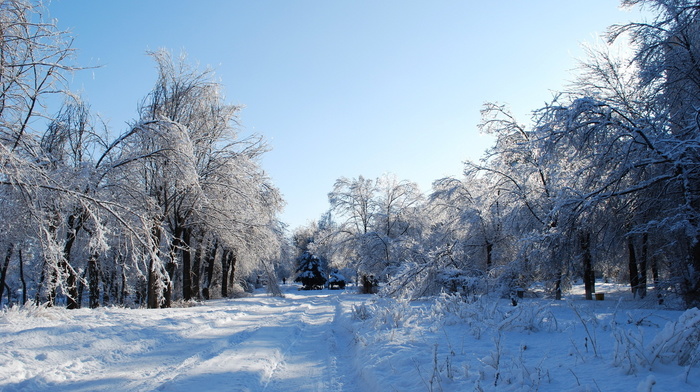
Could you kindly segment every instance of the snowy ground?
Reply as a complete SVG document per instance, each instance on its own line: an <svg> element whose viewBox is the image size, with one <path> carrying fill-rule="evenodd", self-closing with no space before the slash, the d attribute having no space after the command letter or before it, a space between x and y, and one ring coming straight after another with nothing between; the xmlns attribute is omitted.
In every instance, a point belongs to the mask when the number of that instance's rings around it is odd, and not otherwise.
<svg viewBox="0 0 700 392"><path fill-rule="evenodd" d="M301 292L288 285L285 298L276 298L260 293L248 298L210 301L196 307L156 310L112 308L74 310L37 308L7 309L0 314L0 391L58 391L195 391L495 391L700 391L700 312L692 310L686 312L663 309L651 300L637 302L612 285L597 288L606 292L605 301L583 301L576 291L565 302L526 297L515 307L507 300L488 298L468 300L445 296L434 302L405 302L334 291Z"/></svg>

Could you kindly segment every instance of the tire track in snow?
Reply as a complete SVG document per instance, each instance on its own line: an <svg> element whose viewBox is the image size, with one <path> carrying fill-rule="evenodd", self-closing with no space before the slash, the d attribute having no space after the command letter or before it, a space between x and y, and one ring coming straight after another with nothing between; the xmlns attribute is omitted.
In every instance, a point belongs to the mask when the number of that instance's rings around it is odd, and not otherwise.
<svg viewBox="0 0 700 392"><path fill-rule="evenodd" d="M17 370L17 380L3 384L4 390L71 391L188 391L196 390L219 391L324 391L353 392L366 390L355 385L360 379L348 352L351 337L344 324L338 324L339 315L348 312L347 303L360 299L337 292L294 292L283 298L275 298L262 295L241 299L212 301L193 308L150 310L107 309L83 311L66 322L34 318L36 325L16 327L17 335L36 335L37 343L24 349L18 345L14 350L19 358L34 363L41 362L43 367L24 366L21 361L4 361ZM21 374L24 368L32 370L33 374ZM7 341L12 345L14 340L11 336ZM57 345L64 348L52 350Z"/></svg>
<svg viewBox="0 0 700 392"><path fill-rule="evenodd" d="M312 297L307 296L309 303L305 305L304 311L300 313L298 323L303 326L301 333L285 348L283 360L270 376L264 387L266 392L286 391L331 391L352 392L365 390L356 385L359 380L352 375L356 374L352 367L348 355L341 343L338 334L341 329L338 324L338 317L342 311L340 299L337 295L320 295Z"/></svg>
<svg viewBox="0 0 700 392"><path fill-rule="evenodd" d="M143 390L188 391L206 385L207 390L260 390L282 364L284 359L285 344L295 341L302 332L306 315L313 306L303 301L291 301L284 299L264 297L257 299L256 304L246 304L244 298L237 306L241 312L233 324L240 330L226 339L219 339L205 345L194 354L184 359L180 355L177 361L170 361L153 372L144 373L141 378L124 386L123 390ZM175 352L193 348L194 344L190 341L167 351ZM219 320L211 320L211 324L220 324ZM202 335L211 335L205 331ZM245 326L244 330L240 331L241 326Z"/></svg>
<svg viewBox="0 0 700 392"><path fill-rule="evenodd" d="M165 391L191 391L206 386L206 390L283 392L300 391L323 391L354 392L364 390L355 386L358 381L346 353L339 355L347 347L339 347L337 332L344 332L337 324L337 315L342 311L338 295L331 295L327 294L315 295L310 293L288 294L287 298L265 298L249 308L244 303L240 307L249 317L236 321L255 325L247 334L241 335L237 342L220 350L213 350L207 355L202 354L198 360L184 360L183 365L164 370L155 383L148 385L154 389Z"/></svg>
<svg viewBox="0 0 700 392"><path fill-rule="evenodd" d="M153 356L164 356L164 363L157 367L138 372L133 381L128 382L118 389L129 391L151 390L167 388L168 383L176 382L177 378L187 373L198 364L211 358L215 357L233 345L239 344L247 339L255 333L260 327L258 326L253 326L240 331L227 338L217 339L204 345L193 354L183 359L177 354L185 353L191 348L191 344L176 345L168 350L156 349L153 350ZM148 355L139 358L147 357Z"/></svg>
<svg viewBox="0 0 700 392"><path fill-rule="evenodd" d="M267 377L263 384L263 391L286 390L284 391L295 390L320 391L331 390L327 384L328 377L327 369L323 364L328 362L325 348L318 343L314 338L320 334L319 330L325 333L329 315L325 304L319 304L319 299L314 299L309 303L305 303L299 307L302 311L292 313L296 317L290 321L291 327L297 329L294 339L285 344L281 359L275 366ZM305 361L302 366L301 361Z"/></svg>
<svg viewBox="0 0 700 392"><path fill-rule="evenodd" d="M279 318L283 317L283 313L275 314L264 312L250 312L244 303L224 312L215 310L214 314L235 314L235 321L228 315L224 320L216 318L196 323L202 325L207 323L207 327L197 332L187 327L187 335L177 340L165 339L156 342L156 345L165 347L154 347L151 352L135 359L138 361L146 357L163 357L163 364L153 369L140 370L132 380L123 385L118 389L128 391L159 390L188 390L182 385L189 384L188 380L199 374L197 370L202 364L220 357L233 348L248 341L262 328L279 323ZM183 359L182 353L191 353L195 348L195 352ZM250 305L251 310L259 305ZM273 307L262 307L266 310Z"/></svg>

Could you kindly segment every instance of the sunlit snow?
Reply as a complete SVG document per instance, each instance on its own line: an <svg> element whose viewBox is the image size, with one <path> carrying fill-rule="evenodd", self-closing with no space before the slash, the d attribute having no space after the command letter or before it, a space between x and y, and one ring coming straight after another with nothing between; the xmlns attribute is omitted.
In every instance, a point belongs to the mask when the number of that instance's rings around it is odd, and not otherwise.
<svg viewBox="0 0 700 392"><path fill-rule="evenodd" d="M667 391L698 390L700 379L697 333L700 329L699 310L678 311L666 309L650 300L633 300L624 288L600 283L597 290L606 292L605 301L585 301L576 288L563 302L540 298L530 292L514 307L509 300L491 297L467 298L446 295L433 302L401 301L340 290L298 291L296 285L286 285L284 299L259 292L249 298L214 300L191 307L153 310L110 307L95 310L31 307L5 309L0 316L0 390L5 391L337 391L496 391ZM683 338L685 354L662 349L676 343Z"/></svg>

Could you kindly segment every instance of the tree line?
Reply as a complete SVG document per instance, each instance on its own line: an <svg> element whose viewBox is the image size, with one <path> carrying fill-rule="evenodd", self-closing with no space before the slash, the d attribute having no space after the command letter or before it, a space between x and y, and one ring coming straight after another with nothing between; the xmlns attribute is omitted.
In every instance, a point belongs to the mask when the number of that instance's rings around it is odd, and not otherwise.
<svg viewBox="0 0 700 392"><path fill-rule="evenodd" d="M351 269L359 278L373 275L384 283L384 294L417 297L448 291L468 294L501 291L505 296L539 282L556 299L576 280L583 280L587 299L593 298L596 277L629 282L633 295L645 298L651 286L659 303L672 296L690 307L700 305L700 2L687 0L623 0L621 5L645 7L652 19L608 28L605 45L588 48L571 86L542 108L534 110L527 126L514 117L505 104L485 103L479 130L494 136L495 143L478 162L466 162L463 177L435 180L431 194L423 197L415 184L388 176L377 179L340 177L329 194L330 210L320 220L296 231L292 240L300 254L309 250L333 267ZM630 56L615 49L621 46L632 49Z"/></svg>
<svg viewBox="0 0 700 392"><path fill-rule="evenodd" d="M185 57L174 58L165 50L149 53L157 65L158 77L126 131L112 130L91 113L89 104L70 92L66 75L81 69L71 64L73 51L70 35L44 19L42 4L27 0L1 0L0 7L0 217L0 301L60 305L70 308L108 304L138 305L153 308L171 306L173 301L227 296L235 283L279 257L284 229L276 217L284 204L280 194L260 166L259 159L268 149L261 136L241 137L238 121L240 107L226 103L221 87L210 70L201 71L188 65ZM48 112L49 102L62 102L57 114Z"/></svg>
<svg viewBox="0 0 700 392"><path fill-rule="evenodd" d="M495 143L478 162L466 162L463 177L437 179L430 194L423 195L416 184L387 174L377 179L340 177L329 194L330 210L318 220L295 231L289 241L277 216L284 204L280 194L260 166L259 159L268 149L261 136L241 137L237 106L228 104L211 70L198 70L163 50L150 53L158 68L158 77L125 131L110 130L68 86L66 75L81 68L72 64L71 36L43 18L41 4L27 0L0 0L0 301L81 307L108 304L161 307L177 301L228 296L236 284L252 274L274 270L276 261L302 254L361 282L381 282L383 294L415 298L446 291L472 295L496 291L507 295L539 283L556 299L576 280L582 279L588 299L594 294L596 277L628 282L635 296L646 297L651 287L657 301L680 297L688 307L700 305L700 47L700 2L687 0L623 0L621 5L646 7L652 19L609 28L606 47L590 48L571 86L536 111L526 124L515 118L505 104L485 103L479 130L494 136ZM630 55L616 55L615 44L632 49ZM55 114L48 111L49 102L65 102Z"/></svg>

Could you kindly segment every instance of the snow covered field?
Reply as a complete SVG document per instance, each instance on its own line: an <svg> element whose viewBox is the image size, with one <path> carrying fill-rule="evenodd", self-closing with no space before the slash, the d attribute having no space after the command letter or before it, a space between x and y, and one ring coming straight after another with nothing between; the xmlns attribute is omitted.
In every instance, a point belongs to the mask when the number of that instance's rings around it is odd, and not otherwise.
<svg viewBox="0 0 700 392"><path fill-rule="evenodd" d="M632 301L626 292L617 292L616 286L598 286L598 290L607 292L605 301L583 301L576 291L565 302L526 297L515 307L507 300L488 298L468 300L447 296L428 302L407 302L337 291L300 292L293 286L286 286L286 298L276 298L260 293L248 298L209 301L194 307L155 310L111 308L73 310L38 308L8 309L0 313L0 390L5 391L194 391L502 391L700 391L699 351L700 313L696 309L685 312L663 309L650 300L643 303Z"/></svg>

